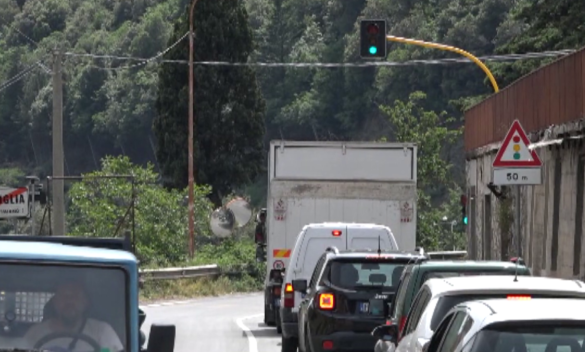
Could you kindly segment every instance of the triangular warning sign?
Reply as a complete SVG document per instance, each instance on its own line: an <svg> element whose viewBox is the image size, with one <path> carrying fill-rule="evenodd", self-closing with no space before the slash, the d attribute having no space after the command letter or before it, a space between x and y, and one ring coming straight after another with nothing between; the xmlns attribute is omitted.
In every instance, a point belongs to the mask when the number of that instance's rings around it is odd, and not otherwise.
<svg viewBox="0 0 585 352"><path fill-rule="evenodd" d="M526 134L519 121L515 120L512 124L499 150L493 163L493 167L538 167L542 165L542 163L535 151L528 148L530 142Z"/></svg>

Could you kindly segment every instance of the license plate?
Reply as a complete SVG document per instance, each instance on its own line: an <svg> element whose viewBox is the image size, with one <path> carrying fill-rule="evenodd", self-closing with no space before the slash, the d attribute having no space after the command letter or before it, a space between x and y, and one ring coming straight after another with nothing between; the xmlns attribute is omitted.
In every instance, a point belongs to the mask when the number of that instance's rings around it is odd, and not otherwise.
<svg viewBox="0 0 585 352"><path fill-rule="evenodd" d="M384 307L385 301L383 300L370 300L369 309L370 314L375 315L383 315L384 313Z"/></svg>
<svg viewBox="0 0 585 352"><path fill-rule="evenodd" d="M359 305L359 312L362 313L368 313L369 311L369 302L360 302Z"/></svg>
<svg viewBox="0 0 585 352"><path fill-rule="evenodd" d="M279 298L275 300L275 305L276 307L280 307L280 303L281 299Z"/></svg>

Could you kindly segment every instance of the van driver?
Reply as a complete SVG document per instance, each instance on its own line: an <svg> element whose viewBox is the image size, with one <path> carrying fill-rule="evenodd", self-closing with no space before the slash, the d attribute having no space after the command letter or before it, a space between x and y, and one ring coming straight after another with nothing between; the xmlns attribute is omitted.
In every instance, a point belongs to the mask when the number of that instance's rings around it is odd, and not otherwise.
<svg viewBox="0 0 585 352"><path fill-rule="evenodd" d="M89 302L84 286L78 282L72 281L60 285L57 289L51 303L55 314L42 322L31 327L24 336L24 340L33 348L44 338L52 334L56 334L54 339L46 340L36 348L44 347L45 349L76 352L91 352L96 350L96 346L88 343L87 338L93 339L101 351L117 352L125 350L114 329L108 323L89 318L85 315Z"/></svg>

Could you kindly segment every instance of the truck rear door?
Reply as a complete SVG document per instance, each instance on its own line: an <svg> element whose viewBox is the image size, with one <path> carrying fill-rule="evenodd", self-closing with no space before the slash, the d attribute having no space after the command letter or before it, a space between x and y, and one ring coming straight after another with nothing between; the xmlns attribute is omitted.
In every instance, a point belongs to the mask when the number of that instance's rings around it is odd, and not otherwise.
<svg viewBox="0 0 585 352"><path fill-rule="evenodd" d="M378 243L380 240L380 248L383 250L399 250L394 236L385 227L369 227L365 225L363 226L350 226L347 230L348 233L346 237L347 245L347 249L369 249L374 250L378 249Z"/></svg>

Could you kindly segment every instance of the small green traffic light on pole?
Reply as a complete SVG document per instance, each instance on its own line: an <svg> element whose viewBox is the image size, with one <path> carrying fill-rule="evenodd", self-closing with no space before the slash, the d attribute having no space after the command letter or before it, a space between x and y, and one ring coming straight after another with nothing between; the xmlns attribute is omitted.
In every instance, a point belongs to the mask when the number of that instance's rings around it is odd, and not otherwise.
<svg viewBox="0 0 585 352"><path fill-rule="evenodd" d="M362 20L360 24L360 57L364 59L385 59L387 55L386 50L387 43L386 36L386 20Z"/></svg>

